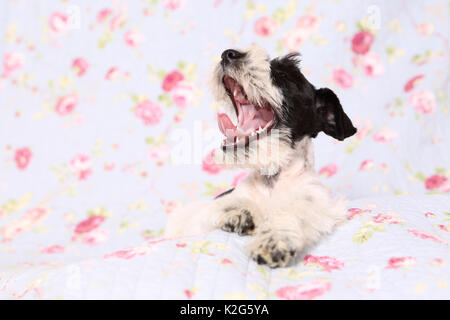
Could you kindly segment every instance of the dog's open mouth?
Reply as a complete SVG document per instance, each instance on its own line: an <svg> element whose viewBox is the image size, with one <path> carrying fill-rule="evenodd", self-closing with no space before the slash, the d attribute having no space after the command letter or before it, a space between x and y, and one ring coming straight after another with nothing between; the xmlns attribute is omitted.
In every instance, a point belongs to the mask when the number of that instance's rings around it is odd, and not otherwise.
<svg viewBox="0 0 450 320"><path fill-rule="evenodd" d="M250 102L245 92L238 82L229 76L225 76L223 79L224 86L234 106L237 117L237 124L234 124L228 116L224 113L218 113L218 125L220 130L226 137L223 142L223 146L238 145L248 145L249 142L254 139L259 139L263 134L267 134L270 130L274 123L274 112L270 104L266 102L261 105L258 105Z"/></svg>

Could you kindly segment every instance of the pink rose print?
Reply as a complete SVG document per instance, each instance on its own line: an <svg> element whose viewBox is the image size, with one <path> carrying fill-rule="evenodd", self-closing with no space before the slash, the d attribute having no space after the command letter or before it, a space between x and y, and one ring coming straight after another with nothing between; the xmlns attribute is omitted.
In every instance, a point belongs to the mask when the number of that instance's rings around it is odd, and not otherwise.
<svg viewBox="0 0 450 320"><path fill-rule="evenodd" d="M423 215L428 218L430 217L434 217L435 215L435 214L431 212L428 212Z"/></svg>
<svg viewBox="0 0 450 320"><path fill-rule="evenodd" d="M95 216L91 216L77 224L74 231L77 234L89 233L90 232L97 228L104 222L105 218L104 216L96 215L98 216L93 215Z"/></svg>
<svg viewBox="0 0 450 320"><path fill-rule="evenodd" d="M163 81L162 85L162 89L167 92L171 91L180 81L184 80L184 78L183 74L176 70L166 75L166 76Z"/></svg>
<svg viewBox="0 0 450 320"><path fill-rule="evenodd" d="M77 77L78 75L79 77L85 74L89 66L88 62L86 59L82 58L75 58L72 64L72 68L74 68L77 73Z"/></svg>
<svg viewBox="0 0 450 320"><path fill-rule="evenodd" d="M310 264L316 264L322 267L324 271L329 272L333 270L340 270L344 267L345 263L340 261L335 258L327 256L320 256L307 255L304 259L304 265L306 266Z"/></svg>
<svg viewBox="0 0 450 320"><path fill-rule="evenodd" d="M435 258L431 260L430 263L431 265L436 266L442 266L446 263L445 262L443 259L439 258Z"/></svg>
<svg viewBox="0 0 450 320"><path fill-rule="evenodd" d="M301 17L297 20L295 28L291 30L286 33L282 40L283 45L287 48L290 52L298 50L299 46L306 40L310 37L313 32L317 30L320 22L320 18L310 15L306 15Z"/></svg>
<svg viewBox="0 0 450 320"><path fill-rule="evenodd" d="M3 77L7 77L12 73L22 68L25 58L23 54L15 52L11 52L13 53L6 53L3 60Z"/></svg>
<svg viewBox="0 0 450 320"><path fill-rule="evenodd" d="M408 92L412 90L423 77L424 79L424 75L418 75L412 78L405 84L404 89L405 92Z"/></svg>
<svg viewBox="0 0 450 320"><path fill-rule="evenodd" d="M44 254L52 254L63 253L65 249L63 246L58 245L54 245L52 246L46 247L42 249L41 250L40 252Z"/></svg>
<svg viewBox="0 0 450 320"><path fill-rule="evenodd" d="M412 105L414 109L424 114L429 114L433 113L436 107L435 97L433 93L433 92L427 90L424 90L420 91L414 92L410 94L408 99L410 104Z"/></svg>
<svg viewBox="0 0 450 320"><path fill-rule="evenodd" d="M214 155L215 151L213 149L211 152L207 154L203 160L202 165L202 170L210 174L217 174L222 170L221 167L216 164L214 160Z"/></svg>
<svg viewBox="0 0 450 320"><path fill-rule="evenodd" d="M0 233L3 237L3 241L10 241L20 234L29 230L33 227L32 226L41 221L48 215L48 210L41 208L35 208L27 211L20 219L9 222L7 225L0 229Z"/></svg>
<svg viewBox="0 0 450 320"><path fill-rule="evenodd" d="M370 32L366 31L360 31L353 36L352 41L352 51L356 54L364 55L365 54L369 51L374 39L373 35Z"/></svg>
<svg viewBox="0 0 450 320"><path fill-rule="evenodd" d="M311 15L304 15L299 18L296 23L296 27L300 29L304 29L309 31L311 32L317 29L319 25L320 20L318 17Z"/></svg>
<svg viewBox="0 0 450 320"><path fill-rule="evenodd" d="M103 243L108 240L109 236L108 237L108 232L105 230L96 229L87 233L83 233L79 238L80 239L82 243L89 245L97 245Z"/></svg>
<svg viewBox="0 0 450 320"><path fill-rule="evenodd" d="M374 52L370 52L360 57L359 62L361 65L365 74L370 77L375 77L379 76L384 73L385 69L380 57L375 53Z"/></svg>
<svg viewBox="0 0 450 320"><path fill-rule="evenodd" d="M359 169L361 171L366 171L373 170L373 169L375 165L373 160L369 159L367 159L362 162Z"/></svg>
<svg viewBox="0 0 450 320"><path fill-rule="evenodd" d="M255 21L254 27L254 31L256 35L263 37L269 37L275 33L279 26L279 25L278 21L271 17L262 17Z"/></svg>
<svg viewBox="0 0 450 320"><path fill-rule="evenodd" d="M358 130L356 134L356 138L359 140L361 140L363 139L370 134L373 128L372 120L370 118L368 119L363 119L356 117L355 120L355 126L356 126Z"/></svg>
<svg viewBox="0 0 450 320"><path fill-rule="evenodd" d="M446 232L450 232L450 228L444 225L440 225L442 224L438 225L439 229L440 229Z"/></svg>
<svg viewBox="0 0 450 320"><path fill-rule="evenodd" d="M131 47L136 47L145 41L145 36L139 32L130 30L124 33L124 40L127 45Z"/></svg>
<svg viewBox="0 0 450 320"><path fill-rule="evenodd" d="M104 165L104 169L107 171L113 171L115 168L115 164L113 163L105 163Z"/></svg>
<svg viewBox="0 0 450 320"><path fill-rule="evenodd" d="M189 106L192 102L194 98L194 88L191 84L184 82L178 82L175 87L171 90L171 95L172 99L176 106L182 109L184 109Z"/></svg>
<svg viewBox="0 0 450 320"><path fill-rule="evenodd" d="M92 163L91 159L88 155L82 154L78 154L69 163L70 167L75 174L78 178L80 180L84 180L88 178L92 173Z"/></svg>
<svg viewBox="0 0 450 320"><path fill-rule="evenodd" d="M340 87L345 89L349 88L353 86L353 78L351 74L340 68L333 70L333 79Z"/></svg>
<svg viewBox="0 0 450 320"><path fill-rule="evenodd" d="M32 153L29 148L25 147L23 148L17 149L14 156L14 160L18 169L21 170L25 170L28 166L30 162L32 155Z"/></svg>
<svg viewBox="0 0 450 320"><path fill-rule="evenodd" d="M196 292L194 292L191 290L184 290L184 292L186 296L187 299L192 299L192 298L195 293Z"/></svg>
<svg viewBox="0 0 450 320"><path fill-rule="evenodd" d="M424 36L428 36L432 34L434 31L434 25L431 23L424 22L417 25L417 29L418 33Z"/></svg>
<svg viewBox="0 0 450 320"><path fill-rule="evenodd" d="M415 265L416 263L416 258L410 257L393 257L395 258L391 258L388 262L388 266L385 267L388 269L394 269L405 268L409 268Z"/></svg>
<svg viewBox="0 0 450 320"><path fill-rule="evenodd" d="M450 191L450 179L448 179L439 187L439 191L446 193L449 193Z"/></svg>
<svg viewBox="0 0 450 320"><path fill-rule="evenodd" d="M142 256L146 254L155 250L154 245L164 241L164 239L160 240L157 240L148 242L138 246L122 250L117 251L110 254L104 255L104 259L113 258L117 258L124 259L128 260L138 256Z"/></svg>
<svg viewBox="0 0 450 320"><path fill-rule="evenodd" d="M323 175L329 178L330 177L336 174L338 170L338 168L336 164L329 164L329 165L322 167L319 171L319 175Z"/></svg>
<svg viewBox="0 0 450 320"><path fill-rule="evenodd" d="M387 128L383 128L385 129L382 129L378 132L373 135L373 140L377 142L390 142L395 138L398 136L397 132Z"/></svg>
<svg viewBox="0 0 450 320"><path fill-rule="evenodd" d="M172 201L162 201L163 209L166 214L170 214L171 213L178 207L178 204L176 202Z"/></svg>
<svg viewBox="0 0 450 320"><path fill-rule="evenodd" d="M360 215L364 213L369 213L373 212L369 209L365 209L365 210L358 208L352 208L348 209L348 211L350 213L347 217L348 220L352 220L355 216Z"/></svg>
<svg viewBox="0 0 450 320"><path fill-rule="evenodd" d="M109 26L111 31L113 31L120 28L124 26L127 20L127 16L125 12L120 12L120 13L116 15L111 19L110 26Z"/></svg>
<svg viewBox="0 0 450 320"><path fill-rule="evenodd" d="M55 108L56 113L61 116L64 116L69 114L74 110L78 103L78 96L75 94L69 94L67 95L62 97L58 100L56 105Z"/></svg>
<svg viewBox="0 0 450 320"><path fill-rule="evenodd" d="M147 251L141 252L140 252L136 250L133 248L129 249L126 249L117 251L113 253L105 255L103 258L105 259L112 258L126 259L127 260L135 257L136 256L141 256L145 254L146 252Z"/></svg>
<svg viewBox="0 0 450 320"><path fill-rule="evenodd" d="M425 188L428 190L433 190L441 188L447 181L448 179L447 177L440 175L432 175L425 180Z"/></svg>
<svg viewBox="0 0 450 320"><path fill-rule="evenodd" d="M244 171L235 175L233 179L232 186L235 187L248 176L249 172L248 171Z"/></svg>
<svg viewBox="0 0 450 320"><path fill-rule="evenodd" d="M112 10L105 8L100 11L97 16L97 21L100 23L104 22L107 18L111 16L112 12Z"/></svg>
<svg viewBox="0 0 450 320"><path fill-rule="evenodd" d="M162 165L165 160L170 156L170 148L166 145L159 145L155 147L153 147L150 151L150 158L156 160L158 165Z"/></svg>
<svg viewBox="0 0 450 320"><path fill-rule="evenodd" d="M373 221L376 223L395 224L399 224L405 221L398 219L390 215L387 215L379 214L373 217Z"/></svg>
<svg viewBox="0 0 450 320"><path fill-rule="evenodd" d="M276 295L281 298L289 300L310 300L320 296L324 294L331 289L331 283L317 280L314 280L306 284L302 284L295 286L288 286L280 288L276 291Z"/></svg>
<svg viewBox="0 0 450 320"><path fill-rule="evenodd" d="M68 23L69 19L67 15L63 13L54 12L50 17L49 20L49 26L52 32L56 34L61 34L65 33L68 29Z"/></svg>
<svg viewBox="0 0 450 320"><path fill-rule="evenodd" d="M174 117L173 116L174 122L179 123L184 119L184 114L181 112L177 113Z"/></svg>
<svg viewBox="0 0 450 320"><path fill-rule="evenodd" d="M419 239L429 240L449 246L450 244L449 242L442 240L433 235L428 234L418 230L408 229L407 231L415 236L421 238Z"/></svg>
<svg viewBox="0 0 450 320"><path fill-rule="evenodd" d="M283 44L290 52L298 50L298 49L302 43L303 43L306 38L305 32L300 29L294 29L289 31L288 31L282 40Z"/></svg>
<svg viewBox="0 0 450 320"><path fill-rule="evenodd" d="M104 79L112 81L117 80L120 74L119 69L116 67L111 67L107 72Z"/></svg>
<svg viewBox="0 0 450 320"><path fill-rule="evenodd" d="M162 117L162 111L161 107L157 104L148 100L145 100L137 105L135 109L135 115L139 118L144 122L144 125L155 125L159 123Z"/></svg>
<svg viewBox="0 0 450 320"><path fill-rule="evenodd" d="M164 8L168 10L173 11L181 8L185 4L186 0L163 0L162 3Z"/></svg>

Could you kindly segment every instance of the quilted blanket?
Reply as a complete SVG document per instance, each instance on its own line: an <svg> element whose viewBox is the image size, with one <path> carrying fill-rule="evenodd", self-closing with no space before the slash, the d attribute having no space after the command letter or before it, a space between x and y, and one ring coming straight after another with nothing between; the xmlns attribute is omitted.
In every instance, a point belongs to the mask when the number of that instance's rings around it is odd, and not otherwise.
<svg viewBox="0 0 450 320"><path fill-rule="evenodd" d="M446 1L296 1L173 0L113 1L39 1L9 0L0 4L0 299L434 299L450 299L450 204L449 13ZM211 160L221 135L216 124L216 108L207 85L211 66L219 61L222 50L232 47L243 47L255 42L274 56L301 51L303 72L316 87L329 87L338 94L345 110L359 130L356 135L339 143L322 134L315 140L316 170L332 192L349 198L347 219L336 227L335 232L299 257L297 265L274 270L254 263L243 250L248 238L218 230L203 236L172 239L162 237L168 216L178 207L190 202L210 198L236 185L247 175L247 171L223 169Z"/></svg>

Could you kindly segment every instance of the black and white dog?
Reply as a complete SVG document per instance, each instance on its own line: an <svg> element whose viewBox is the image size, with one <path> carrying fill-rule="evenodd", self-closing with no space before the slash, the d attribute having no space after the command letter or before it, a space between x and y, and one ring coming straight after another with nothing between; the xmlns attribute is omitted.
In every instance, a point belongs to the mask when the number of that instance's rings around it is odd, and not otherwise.
<svg viewBox="0 0 450 320"><path fill-rule="evenodd" d="M282 267L290 264L297 254L332 230L335 224L347 215L344 200L331 198L327 189L322 185L314 171L314 159L311 141L320 131L340 141L356 133L356 129L344 111L335 93L327 88L316 89L304 76L299 69L299 54L293 54L270 60L266 52L256 45L244 50L227 50L222 53L222 59L213 72L212 89L218 102L229 109L218 115L219 128L225 136L222 146L215 152L216 160L227 165L254 169L241 184L208 202L194 203L172 214L166 229L166 237L193 235L219 228L242 235L251 235L248 247L252 258L260 264L266 264L272 267Z"/></svg>

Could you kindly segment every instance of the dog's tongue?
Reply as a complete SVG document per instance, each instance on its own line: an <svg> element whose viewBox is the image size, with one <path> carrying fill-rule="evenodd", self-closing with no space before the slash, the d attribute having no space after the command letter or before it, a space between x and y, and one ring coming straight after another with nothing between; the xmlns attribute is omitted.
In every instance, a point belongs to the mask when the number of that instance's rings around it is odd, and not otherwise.
<svg viewBox="0 0 450 320"><path fill-rule="evenodd" d="M233 141L235 137L240 138L246 136L250 136L253 132L257 132L260 128L264 129L267 125L273 121L274 115L273 111L269 105L261 107L257 107L249 101L240 85L233 79L228 76L224 78L224 84L230 94L235 106L238 119L236 126L225 113L218 113L218 125L221 132L226 136L228 141Z"/></svg>
<svg viewBox="0 0 450 320"><path fill-rule="evenodd" d="M218 114L218 125L220 130L229 140L233 140L234 136L239 138L250 135L252 132L256 131L260 128L264 128L267 124L273 117L273 113L271 110L263 109L258 109L254 106L250 104L239 106L240 112L239 112L237 128L233 123L229 117L224 113Z"/></svg>
<svg viewBox="0 0 450 320"><path fill-rule="evenodd" d="M218 116L218 125L220 130L227 138L231 138L235 136L235 134L233 134L236 130L236 128L228 116L224 113L219 113Z"/></svg>

